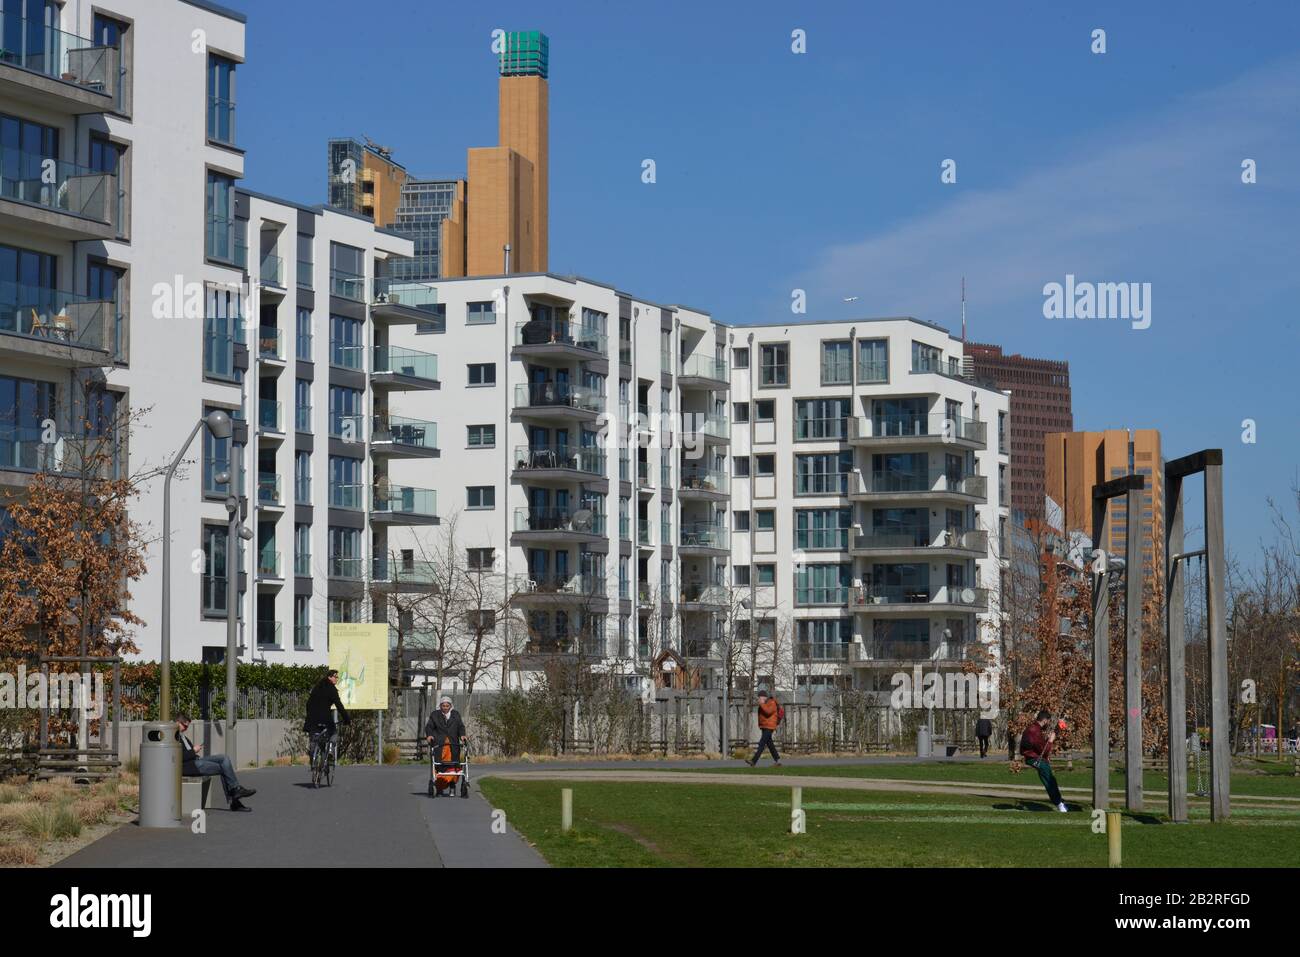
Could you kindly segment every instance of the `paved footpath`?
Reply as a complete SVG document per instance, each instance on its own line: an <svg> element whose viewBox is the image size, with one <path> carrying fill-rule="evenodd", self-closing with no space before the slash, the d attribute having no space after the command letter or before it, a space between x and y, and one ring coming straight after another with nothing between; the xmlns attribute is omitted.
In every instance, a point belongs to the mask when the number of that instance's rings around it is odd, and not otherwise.
<svg viewBox="0 0 1300 957"><path fill-rule="evenodd" d="M246 801L253 813L231 813L222 806L206 811L206 834L193 834L189 828L143 829L128 823L55 866L74 867L545 867L544 859L512 829L494 834L491 807L473 787L469 799L427 797L428 771L422 766L343 766L337 770L333 787L313 790L305 766L240 771L241 783L259 792Z"/></svg>

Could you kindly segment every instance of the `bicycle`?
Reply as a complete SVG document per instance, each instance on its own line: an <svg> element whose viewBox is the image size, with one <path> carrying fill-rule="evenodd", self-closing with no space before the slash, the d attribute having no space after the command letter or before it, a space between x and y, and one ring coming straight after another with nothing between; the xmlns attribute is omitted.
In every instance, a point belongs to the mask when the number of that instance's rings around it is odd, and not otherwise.
<svg viewBox="0 0 1300 957"><path fill-rule="evenodd" d="M315 746L312 753L311 766L311 781L313 789L319 789L323 780L326 786L332 786L334 777L334 769L337 763L337 734L333 734L327 729L315 732L312 736L315 740ZM321 740L327 734L331 735L325 743Z"/></svg>

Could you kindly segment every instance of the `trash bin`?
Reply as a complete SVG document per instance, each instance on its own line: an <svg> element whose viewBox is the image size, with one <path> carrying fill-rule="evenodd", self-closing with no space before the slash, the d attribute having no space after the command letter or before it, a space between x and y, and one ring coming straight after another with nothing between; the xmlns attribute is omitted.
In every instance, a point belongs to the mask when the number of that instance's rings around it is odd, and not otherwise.
<svg viewBox="0 0 1300 957"><path fill-rule="evenodd" d="M927 726L923 726L918 730L917 739L917 756L921 758L927 758L932 756L932 748L930 730Z"/></svg>
<svg viewBox="0 0 1300 957"><path fill-rule="evenodd" d="M180 797L181 747L175 739L172 723L152 722L144 725L141 744L139 773L140 827L175 827L180 825L181 801Z"/></svg>

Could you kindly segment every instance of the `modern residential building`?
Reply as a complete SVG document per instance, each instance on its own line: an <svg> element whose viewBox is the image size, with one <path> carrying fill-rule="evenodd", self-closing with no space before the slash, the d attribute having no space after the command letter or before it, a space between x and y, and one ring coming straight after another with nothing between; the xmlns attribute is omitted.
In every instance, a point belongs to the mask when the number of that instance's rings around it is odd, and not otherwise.
<svg viewBox="0 0 1300 957"><path fill-rule="evenodd" d="M1009 481L1009 505L1013 514L1028 520L1042 519L1045 488L1044 438L1048 433L1073 431L1073 421L1068 362L1027 357L1019 354L1004 354L1002 346L967 342L964 351L971 361L971 373L975 379L991 381L997 388L1011 393L1009 430L1006 423L999 423L999 448L1011 456L1012 474Z"/></svg>
<svg viewBox="0 0 1300 957"><path fill-rule="evenodd" d="M1138 521L1142 540L1141 552L1144 578L1152 582L1163 560L1164 496L1160 431L1152 429L1118 430L1094 432L1051 433L1045 437L1046 495L1059 507L1064 531L1092 535L1092 490L1096 485L1130 473L1142 475L1147 482L1142 497L1142 514L1136 518L1128 514L1124 498L1111 499L1101 545L1110 555L1122 558L1125 554L1128 530L1134 521Z"/></svg>
<svg viewBox="0 0 1300 957"><path fill-rule="evenodd" d="M408 176L407 171L393 159L391 150L368 140L364 143L347 138L330 140L327 144L327 167L328 205L366 217L380 226L389 226L394 222Z"/></svg>

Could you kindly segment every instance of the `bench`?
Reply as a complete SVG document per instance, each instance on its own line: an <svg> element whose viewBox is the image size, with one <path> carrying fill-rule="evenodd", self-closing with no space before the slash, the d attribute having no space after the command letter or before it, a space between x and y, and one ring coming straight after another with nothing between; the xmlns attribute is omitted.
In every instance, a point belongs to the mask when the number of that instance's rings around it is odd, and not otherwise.
<svg viewBox="0 0 1300 957"><path fill-rule="evenodd" d="M223 792L217 775L208 776L182 776L181 781L181 810L182 818L189 818L195 810L212 808L218 805L216 795Z"/></svg>

